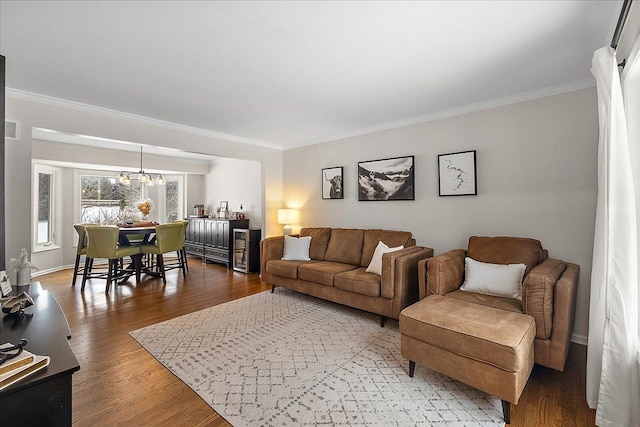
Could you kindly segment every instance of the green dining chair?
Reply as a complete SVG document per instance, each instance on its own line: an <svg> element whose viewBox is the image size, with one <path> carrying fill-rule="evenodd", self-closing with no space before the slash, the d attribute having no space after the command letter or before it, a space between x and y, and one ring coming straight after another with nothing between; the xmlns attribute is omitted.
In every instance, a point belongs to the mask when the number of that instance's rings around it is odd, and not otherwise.
<svg viewBox="0 0 640 427"><path fill-rule="evenodd" d="M104 278L104 272L93 274L93 259L108 259L108 270L106 276L107 283L105 293L109 292L111 282L125 277L126 274L131 275L135 272L119 269L121 263L121 259L128 256L132 258L136 272L139 270L139 262L140 246L118 246L119 228L115 226L88 226L85 228L88 240L85 265L81 290L83 293L87 279L92 278ZM136 273L136 278L140 277Z"/></svg>
<svg viewBox="0 0 640 427"><path fill-rule="evenodd" d="M81 256L85 255L86 257L87 239L85 228L94 224L86 223L82 223L80 224L74 224L74 228L78 235L77 248L76 253L76 257L72 282L72 286L75 286L78 274L84 272L84 267L80 265Z"/></svg>
<svg viewBox="0 0 640 427"><path fill-rule="evenodd" d="M184 276L186 277L186 271L184 263L179 263L173 266L169 265L165 266L163 255L172 252L178 252L180 259L182 250L184 246L184 225L180 223L170 223L156 226L156 235L155 244L148 244L140 246L140 252L143 254L152 254L157 256L157 266L164 283L166 284L166 271L172 268L181 268Z"/></svg>

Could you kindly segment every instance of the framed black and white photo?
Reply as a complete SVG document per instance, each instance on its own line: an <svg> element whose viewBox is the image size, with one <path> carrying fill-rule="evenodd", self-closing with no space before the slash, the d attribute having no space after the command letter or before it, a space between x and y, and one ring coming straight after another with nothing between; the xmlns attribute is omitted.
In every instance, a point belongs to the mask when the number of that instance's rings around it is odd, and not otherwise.
<svg viewBox="0 0 640 427"><path fill-rule="evenodd" d="M361 162L358 163L358 201L405 200L415 200L414 181L414 156L401 157Z"/></svg>
<svg viewBox="0 0 640 427"><path fill-rule="evenodd" d="M343 167L322 168L322 199L344 199L343 188Z"/></svg>
<svg viewBox="0 0 640 427"><path fill-rule="evenodd" d="M221 201L220 204L220 211L226 211L228 208L228 201Z"/></svg>
<svg viewBox="0 0 640 427"><path fill-rule="evenodd" d="M5 270L1 270L3 271L0 271L0 296L4 297L9 295L10 294L12 290L10 282Z"/></svg>
<svg viewBox="0 0 640 427"><path fill-rule="evenodd" d="M476 150L460 152L438 155L439 187L439 196L446 196L477 195L476 168Z"/></svg>

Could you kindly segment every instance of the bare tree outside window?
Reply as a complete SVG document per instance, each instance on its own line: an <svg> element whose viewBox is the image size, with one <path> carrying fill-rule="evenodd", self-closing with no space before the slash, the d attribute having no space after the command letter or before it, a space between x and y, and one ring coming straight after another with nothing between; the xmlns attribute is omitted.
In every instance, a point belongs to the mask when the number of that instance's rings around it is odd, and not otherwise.
<svg viewBox="0 0 640 427"><path fill-rule="evenodd" d="M167 221L170 222L178 218L179 208L179 182L175 181L168 181L166 184L166 205Z"/></svg>
<svg viewBox="0 0 640 427"><path fill-rule="evenodd" d="M136 181L130 185L119 183L114 177L96 176L85 175L81 177L81 222L86 223L92 223L106 225L113 225L133 219L135 215L138 211L135 205L141 198L141 185Z"/></svg>
<svg viewBox="0 0 640 427"><path fill-rule="evenodd" d="M52 233L53 228L51 224L51 189L52 174L46 173L38 173L38 223L36 243L41 244L50 242L53 240Z"/></svg>

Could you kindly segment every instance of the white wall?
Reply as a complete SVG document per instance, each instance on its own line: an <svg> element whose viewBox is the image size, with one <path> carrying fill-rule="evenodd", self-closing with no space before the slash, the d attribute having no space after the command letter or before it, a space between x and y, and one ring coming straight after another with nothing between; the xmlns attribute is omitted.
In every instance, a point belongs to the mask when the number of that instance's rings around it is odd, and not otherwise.
<svg viewBox="0 0 640 427"><path fill-rule="evenodd" d="M597 177L596 166L598 127L595 88L574 92L341 140L286 151L284 157L284 202L291 207L301 207L301 226L327 226L398 229L412 231L419 245L433 247L437 254L456 248L465 248L470 235L502 235L538 238L553 257L576 263L581 266L575 333L578 340L586 337L588 328L589 285L594 227ZM358 202L357 197L357 162L407 155L415 155L416 201ZM477 149L478 196L438 197L437 154ZM344 166L344 200L322 200L321 195L321 168Z"/></svg>
<svg viewBox="0 0 640 427"><path fill-rule="evenodd" d="M206 177L206 198L204 202L206 211L214 214L221 201L227 201L230 210L239 212L241 203L243 207L242 211L249 220L251 228L260 228L263 221L263 187L255 184L261 182L262 170L260 162L244 160L226 159L215 163L211 166L210 171Z"/></svg>

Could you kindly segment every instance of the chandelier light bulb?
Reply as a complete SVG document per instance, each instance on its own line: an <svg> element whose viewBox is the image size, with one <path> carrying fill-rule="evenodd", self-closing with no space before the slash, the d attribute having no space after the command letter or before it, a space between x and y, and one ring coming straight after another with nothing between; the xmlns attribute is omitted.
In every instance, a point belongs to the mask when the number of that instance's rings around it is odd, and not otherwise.
<svg viewBox="0 0 640 427"><path fill-rule="evenodd" d="M162 185L166 185L166 179L160 174L155 178L150 174L145 172L143 168L143 160L142 145L140 148L140 168L137 174L137 180L142 184L149 186ZM124 172L126 171L122 171L116 177L119 183L126 185L130 185L132 183L132 179L129 173Z"/></svg>

